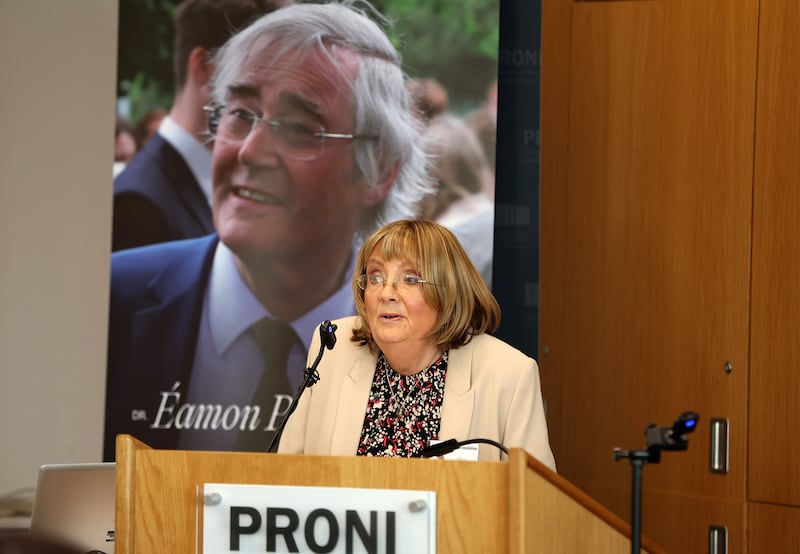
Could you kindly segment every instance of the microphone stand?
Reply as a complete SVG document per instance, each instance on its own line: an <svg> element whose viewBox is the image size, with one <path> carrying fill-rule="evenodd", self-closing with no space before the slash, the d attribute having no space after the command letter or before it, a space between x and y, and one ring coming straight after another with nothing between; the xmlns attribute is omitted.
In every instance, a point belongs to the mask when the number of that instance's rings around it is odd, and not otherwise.
<svg viewBox="0 0 800 554"><path fill-rule="evenodd" d="M688 446L687 434L695 430L699 415L694 412L685 412L678 417L672 427L657 427L653 424L649 425L645 432L647 444L647 449L642 449L625 451L618 448L614 448L614 457L615 461L625 458L629 459L632 467L632 487L631 542L631 554L641 554L641 504L643 467L645 463L660 463L661 450L686 450Z"/></svg>
<svg viewBox="0 0 800 554"><path fill-rule="evenodd" d="M282 433L290 417L297 407L300 398L305 389L309 388L318 382L320 378L317 368L322 358L325 348L332 349L336 342L335 331L338 327L327 320L320 325L319 331L321 338L320 348L317 356L312 365L304 370L304 381L298 389L281 423L267 449L267 452L275 452L277 448Z"/></svg>

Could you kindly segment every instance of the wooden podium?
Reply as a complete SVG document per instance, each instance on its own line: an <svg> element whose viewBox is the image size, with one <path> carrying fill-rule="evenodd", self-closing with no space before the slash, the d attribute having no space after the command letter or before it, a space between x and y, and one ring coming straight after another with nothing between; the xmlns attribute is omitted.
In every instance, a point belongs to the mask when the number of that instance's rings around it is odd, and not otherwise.
<svg viewBox="0 0 800 554"><path fill-rule="evenodd" d="M202 536L202 519L197 516L198 491L206 483L423 490L436 492L437 553L561 553L626 554L630 552L630 526L576 487L522 450L512 448L508 462L474 462L422 459L283 455L285 454L155 450L128 435L119 435L116 444L116 513L115 554L202 553L202 546L195 548ZM643 536L642 552L663 553L662 549Z"/></svg>

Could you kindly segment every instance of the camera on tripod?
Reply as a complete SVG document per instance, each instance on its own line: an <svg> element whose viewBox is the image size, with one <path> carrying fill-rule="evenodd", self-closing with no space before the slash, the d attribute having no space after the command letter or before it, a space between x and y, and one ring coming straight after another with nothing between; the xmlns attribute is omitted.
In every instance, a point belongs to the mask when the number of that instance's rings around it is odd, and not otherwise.
<svg viewBox="0 0 800 554"><path fill-rule="evenodd" d="M660 460L660 450L679 451L688 449L688 440L687 435L695 430L698 422L699 416L696 412L684 412L677 418L672 427L660 427L652 424L645 430L647 449L650 454L649 462L657 464Z"/></svg>

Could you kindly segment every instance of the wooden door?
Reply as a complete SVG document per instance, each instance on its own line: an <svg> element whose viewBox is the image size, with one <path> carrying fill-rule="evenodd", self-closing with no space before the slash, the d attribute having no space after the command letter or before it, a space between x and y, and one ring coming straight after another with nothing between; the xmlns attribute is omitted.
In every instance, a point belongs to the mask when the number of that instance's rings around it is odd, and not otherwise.
<svg viewBox="0 0 800 554"><path fill-rule="evenodd" d="M572 2L568 0L544 0L542 70L542 219L540 360L551 435L559 471L625 518L630 517L631 465L613 460L613 448L644 448L646 425L670 426L680 413L693 409L701 414L701 425L690 437L688 452L665 452L659 465L646 465L643 478L648 507L643 519L644 533L671 552L707 551L708 525L727 525L731 536L729 553L743 552L747 407L749 278L755 89L755 54L758 8L757 0L661 0ZM712 474L709 469L710 418L728 418L730 430L728 474Z"/></svg>

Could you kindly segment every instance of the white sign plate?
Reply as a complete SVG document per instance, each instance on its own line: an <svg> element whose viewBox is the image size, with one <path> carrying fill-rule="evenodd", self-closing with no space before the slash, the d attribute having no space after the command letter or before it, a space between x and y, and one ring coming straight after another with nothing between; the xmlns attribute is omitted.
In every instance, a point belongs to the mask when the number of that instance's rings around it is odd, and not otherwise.
<svg viewBox="0 0 800 554"><path fill-rule="evenodd" d="M313 552L317 553L436 554L436 493L432 491L255 485L213 484L204 484L203 497L203 554Z"/></svg>

